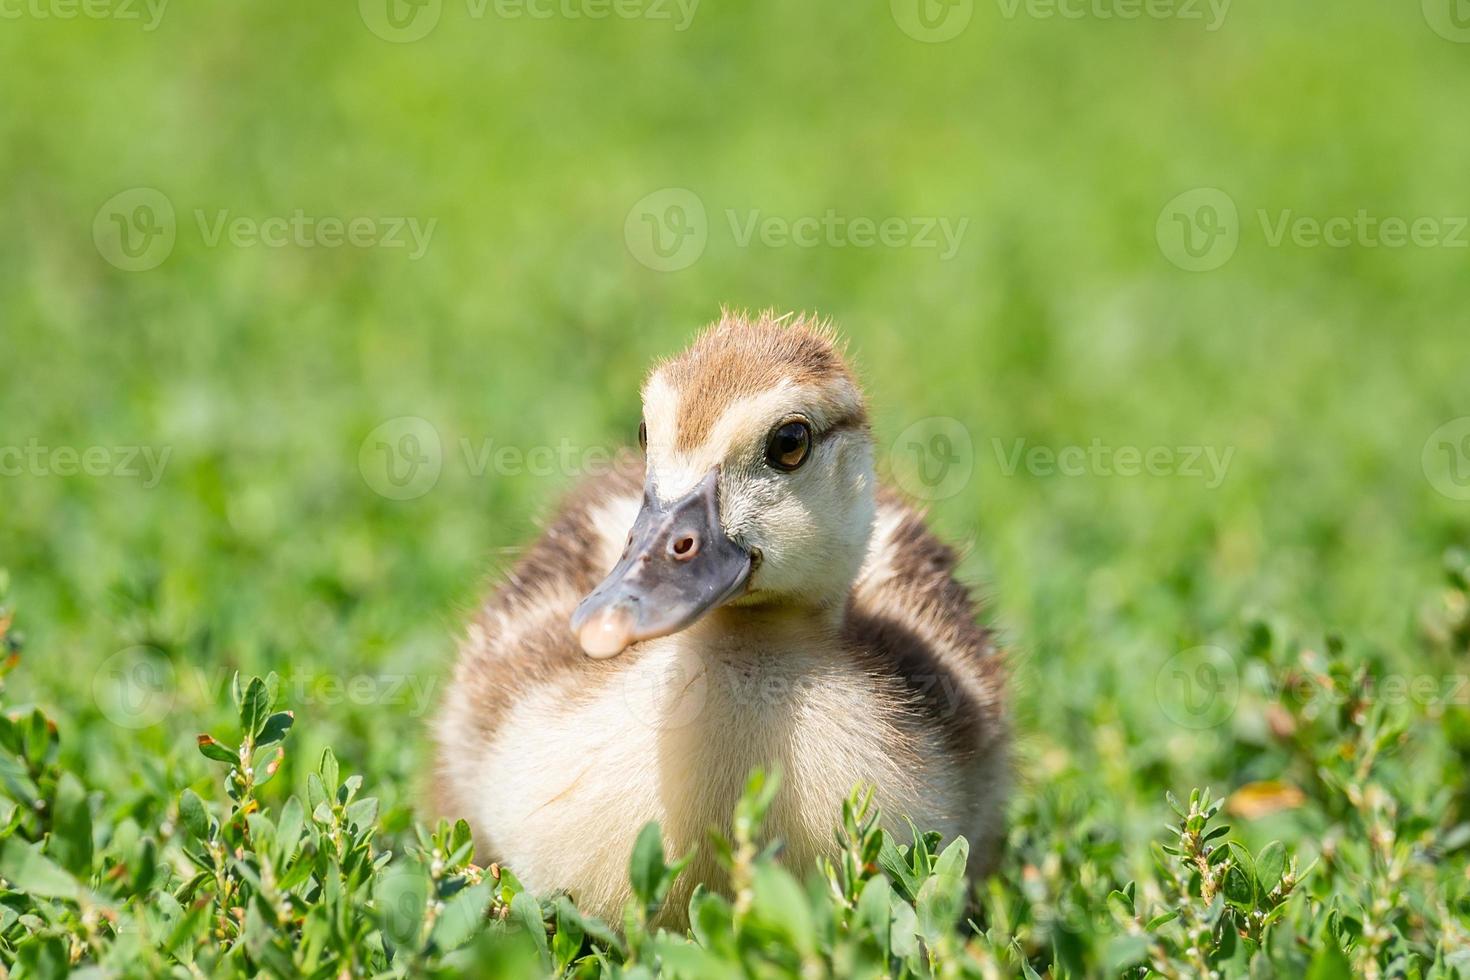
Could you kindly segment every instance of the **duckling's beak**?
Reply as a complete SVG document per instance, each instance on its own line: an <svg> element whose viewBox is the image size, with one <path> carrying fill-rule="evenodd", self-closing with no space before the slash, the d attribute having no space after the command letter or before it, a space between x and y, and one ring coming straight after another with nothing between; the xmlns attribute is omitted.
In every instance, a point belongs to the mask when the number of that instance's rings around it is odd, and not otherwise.
<svg viewBox="0 0 1470 980"><path fill-rule="evenodd" d="M617 655L634 643L679 632L710 610L743 592L753 568L752 553L729 539L721 524L718 500L718 466L683 498L666 504L648 489L631 533L627 550L606 579L578 605L570 623L587 655L601 659Z"/></svg>

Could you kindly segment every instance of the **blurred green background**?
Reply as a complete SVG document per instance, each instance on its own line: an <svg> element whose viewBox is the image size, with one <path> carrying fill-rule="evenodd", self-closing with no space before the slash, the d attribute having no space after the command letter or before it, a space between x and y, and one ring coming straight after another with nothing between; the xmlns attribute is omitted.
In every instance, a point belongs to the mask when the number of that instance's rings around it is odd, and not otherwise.
<svg viewBox="0 0 1470 980"><path fill-rule="evenodd" d="M1440 553L1470 538L1470 443L1453 421L1470 415L1470 234L1453 218L1470 214L1469 48L1451 4L1287 4L1177 5L1172 16L1102 17L1127 5L1098 0L1070 18L1039 4L725 3L633 5L596 20L597 0L568 0L547 18L461 0L413 8L399 0L304 6L278 1L120 6L62 20L65 0L24 0L0 21L0 207L0 443L20 469L0 478L0 552L30 652L16 685L64 722L66 757L122 799L179 767L203 774L192 734L228 715L224 688L233 669L281 671L298 714L294 768L329 744L405 819L425 753L420 733L464 616L576 476L571 467L475 466L462 447L617 447L633 438L642 372L728 306L818 311L836 319L870 392L882 458L940 417L965 468L930 505L942 532L971 546L965 569L1013 652L1023 773L1111 799L1110 818L1135 842L1157 833L1163 788L1240 785L1261 716L1246 704L1214 727L1180 725L1154 687L1172 656L1203 644L1233 651L1252 616L1284 621L1305 638L1336 629L1410 671L1419 604L1441 578ZM1018 439L1030 447L1202 447L1230 457L1224 479L1004 466ZM1391 246L1355 228L1345 248L1273 236L1283 213L1320 222L1363 211L1377 220L1434 218L1438 244ZM904 219L905 244L862 244L835 232L809 246L742 234L753 215L782 227L832 212L846 221ZM438 437L439 479L409 500L382 495L378 441L412 450L403 435ZM270 245L249 236L297 213L314 221L363 219L375 244L328 246L329 224ZM127 446L169 455L160 475L65 475L64 446L125 469ZM964 230L951 257L911 237L938 221ZM390 244L398 218L429 236L422 255ZM1172 235L1182 218L1208 247L1194 259ZM659 221L667 241L694 242L666 261L650 248ZM246 231L213 237L222 215Z"/></svg>

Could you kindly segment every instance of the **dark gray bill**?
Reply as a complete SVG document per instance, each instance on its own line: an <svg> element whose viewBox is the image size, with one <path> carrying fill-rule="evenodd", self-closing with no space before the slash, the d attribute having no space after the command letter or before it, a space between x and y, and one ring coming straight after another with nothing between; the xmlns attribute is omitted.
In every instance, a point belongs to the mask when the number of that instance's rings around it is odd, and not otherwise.
<svg viewBox="0 0 1470 980"><path fill-rule="evenodd" d="M600 659L615 656L633 643L674 633L687 627L705 613L739 594L747 584L753 565L751 553L727 538L721 523L718 502L718 468L713 469L686 496L666 505L647 489L627 549L608 577L578 605L570 624L586 654Z"/></svg>

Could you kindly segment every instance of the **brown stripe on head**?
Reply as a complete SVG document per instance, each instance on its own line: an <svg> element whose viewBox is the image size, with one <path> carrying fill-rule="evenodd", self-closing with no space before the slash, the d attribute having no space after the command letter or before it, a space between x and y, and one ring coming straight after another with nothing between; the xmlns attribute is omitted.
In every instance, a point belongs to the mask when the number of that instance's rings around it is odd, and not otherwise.
<svg viewBox="0 0 1470 980"><path fill-rule="evenodd" d="M685 453L705 443L718 421L735 402L787 384L821 391L824 387L834 391L834 404L851 405L856 396L856 409L849 407L828 420L830 427L865 426L867 421L856 383L829 324L816 318L790 315L778 317L768 310L753 319L743 314L724 311L719 321L703 333L687 351L658 365L653 374L677 393L675 449Z"/></svg>

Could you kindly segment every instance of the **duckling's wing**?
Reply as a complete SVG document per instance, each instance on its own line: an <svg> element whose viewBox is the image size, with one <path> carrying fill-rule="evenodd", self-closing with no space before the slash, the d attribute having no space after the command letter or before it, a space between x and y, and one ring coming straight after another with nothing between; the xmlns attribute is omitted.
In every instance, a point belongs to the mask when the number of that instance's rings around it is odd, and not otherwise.
<svg viewBox="0 0 1470 980"><path fill-rule="evenodd" d="M430 801L441 814L458 815L467 812L453 796L453 787L473 783L473 775L457 771L491 739L508 709L538 687L612 669L609 665L585 656L568 624L578 602L612 569L623 549L642 499L644 475L642 462L624 464L621 459L612 472L587 480L568 495L540 536L490 593L460 644L451 686L446 692L436 725L437 756Z"/></svg>
<svg viewBox="0 0 1470 980"><path fill-rule="evenodd" d="M874 533L868 558L850 595L843 641L877 674L895 678L909 695L908 723L925 733L936 734L965 780L973 870L987 870L998 846L1003 804L1010 777L1004 660L989 630L977 623L977 606L969 590L956 576L957 554L927 528L923 516L897 493L886 488L879 493Z"/></svg>

